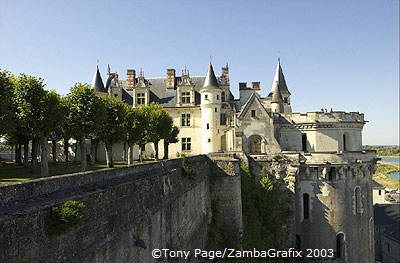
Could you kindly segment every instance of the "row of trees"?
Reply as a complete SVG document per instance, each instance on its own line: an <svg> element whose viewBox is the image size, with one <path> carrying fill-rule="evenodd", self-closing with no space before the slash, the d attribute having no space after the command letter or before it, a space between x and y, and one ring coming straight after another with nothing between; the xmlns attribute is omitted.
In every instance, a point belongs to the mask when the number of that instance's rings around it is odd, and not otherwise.
<svg viewBox="0 0 400 263"><path fill-rule="evenodd" d="M85 144L85 139L91 139L90 161L94 162L98 143L104 142L106 150L107 167L113 167L112 148L115 143L122 142L128 144L128 165L132 164L133 150L133 145L140 145L141 150L146 143L154 143L156 160L158 157L158 144L160 140L164 139L164 158L168 158L168 144L177 142L178 128L173 125L172 119L165 110L155 104L146 105L135 108L126 104L115 98L97 96L88 84L77 83L71 89L69 95L61 96L54 91L45 90L43 79L22 74L17 77L6 71L0 71L0 137L5 136L10 143L15 145L16 159L17 164L22 164L22 147L24 151L23 165L28 166L28 146L31 141L32 148L30 165L34 167L38 165L38 149L40 144L41 160L41 170L42 176L48 176L48 151L47 146L50 139L53 143L53 157L55 161L57 141L63 140L65 160L68 161L69 143L71 137L80 143L81 169L87 170L87 156Z"/></svg>

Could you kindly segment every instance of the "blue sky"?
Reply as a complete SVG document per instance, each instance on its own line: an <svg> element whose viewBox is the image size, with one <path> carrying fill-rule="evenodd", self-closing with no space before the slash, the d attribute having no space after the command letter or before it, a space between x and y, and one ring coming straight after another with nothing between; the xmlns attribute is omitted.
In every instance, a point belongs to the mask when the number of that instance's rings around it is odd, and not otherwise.
<svg viewBox="0 0 400 263"><path fill-rule="evenodd" d="M205 75L210 55L217 73L225 63L229 62L231 78L231 90L237 97L239 81L261 81L263 93L268 93L279 55L291 95L294 112L318 111L322 107L337 110L364 112L369 121L364 130L364 144L399 144L399 1L393 1L182 1L24 1L0 0L0 68L9 70L16 74L25 73L43 77L49 89L54 89L64 95L75 82L91 82L98 59L101 73L105 75L107 63L124 78L127 68L143 69L147 77L164 76L166 68L175 68L179 72L186 64L192 75Z"/></svg>

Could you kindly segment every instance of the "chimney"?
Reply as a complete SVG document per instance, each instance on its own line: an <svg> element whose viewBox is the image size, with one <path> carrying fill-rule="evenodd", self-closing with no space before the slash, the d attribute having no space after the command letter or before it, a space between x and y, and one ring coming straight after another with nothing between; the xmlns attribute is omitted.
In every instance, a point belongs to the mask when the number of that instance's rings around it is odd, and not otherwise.
<svg viewBox="0 0 400 263"><path fill-rule="evenodd" d="M247 88L247 82L239 82L239 90L243 90Z"/></svg>
<svg viewBox="0 0 400 263"><path fill-rule="evenodd" d="M167 89L174 89L175 87L175 69L167 69L167 83L166 85Z"/></svg>
<svg viewBox="0 0 400 263"><path fill-rule="evenodd" d="M252 82L252 89L256 90L260 90L260 82Z"/></svg>
<svg viewBox="0 0 400 263"><path fill-rule="evenodd" d="M223 66L221 70L222 72L222 77L226 79L227 82L229 82L229 70L228 63L224 68Z"/></svg>
<svg viewBox="0 0 400 263"><path fill-rule="evenodd" d="M127 72L127 90L133 90L134 87L136 83L135 82L136 77L136 73L134 69L128 69Z"/></svg>

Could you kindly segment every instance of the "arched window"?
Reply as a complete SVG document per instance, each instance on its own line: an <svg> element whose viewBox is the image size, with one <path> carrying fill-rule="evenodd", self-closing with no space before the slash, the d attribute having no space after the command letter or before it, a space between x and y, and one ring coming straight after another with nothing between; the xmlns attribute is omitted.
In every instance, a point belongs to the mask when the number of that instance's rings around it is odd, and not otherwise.
<svg viewBox="0 0 400 263"><path fill-rule="evenodd" d="M345 258L345 243L344 234L342 233L338 233L336 237L336 258Z"/></svg>
<svg viewBox="0 0 400 263"><path fill-rule="evenodd" d="M303 193L303 218L305 219L309 219L309 194L305 193L304 195Z"/></svg>
<svg viewBox="0 0 400 263"><path fill-rule="evenodd" d="M343 134L343 151L347 151L348 150L347 147L348 149L347 144L347 135L345 134Z"/></svg>
<svg viewBox="0 0 400 263"><path fill-rule="evenodd" d="M250 154L260 154L261 152L261 142L262 140L260 136L256 135L252 135L251 137L250 135L249 142Z"/></svg>
<svg viewBox="0 0 400 263"><path fill-rule="evenodd" d="M361 192L361 188L358 186L357 186L354 191L354 206L355 214L361 214L362 212L362 207Z"/></svg>

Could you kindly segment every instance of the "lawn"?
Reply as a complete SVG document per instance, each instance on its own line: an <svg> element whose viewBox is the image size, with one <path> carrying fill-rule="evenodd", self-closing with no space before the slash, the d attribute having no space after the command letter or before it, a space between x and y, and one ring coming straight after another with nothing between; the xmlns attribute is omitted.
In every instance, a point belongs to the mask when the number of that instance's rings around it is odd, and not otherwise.
<svg viewBox="0 0 400 263"><path fill-rule="evenodd" d="M28 168L21 166L17 166L10 162L0 162L0 184L12 183L28 181L29 180L41 178L40 173L40 163L38 168L34 169ZM64 162L57 163L53 163L49 162L49 176L74 173L80 171L80 163L62 163ZM87 170L96 170L106 168L106 163L97 163L93 165L89 165ZM126 162L114 162L114 167L122 167L127 165Z"/></svg>
<svg viewBox="0 0 400 263"><path fill-rule="evenodd" d="M373 175L373 180L382 185L383 187L393 189L400 189L400 181L391 178L386 176L388 174L394 172L399 171L399 166L395 164L384 162L378 162L377 167L377 169L374 176Z"/></svg>

